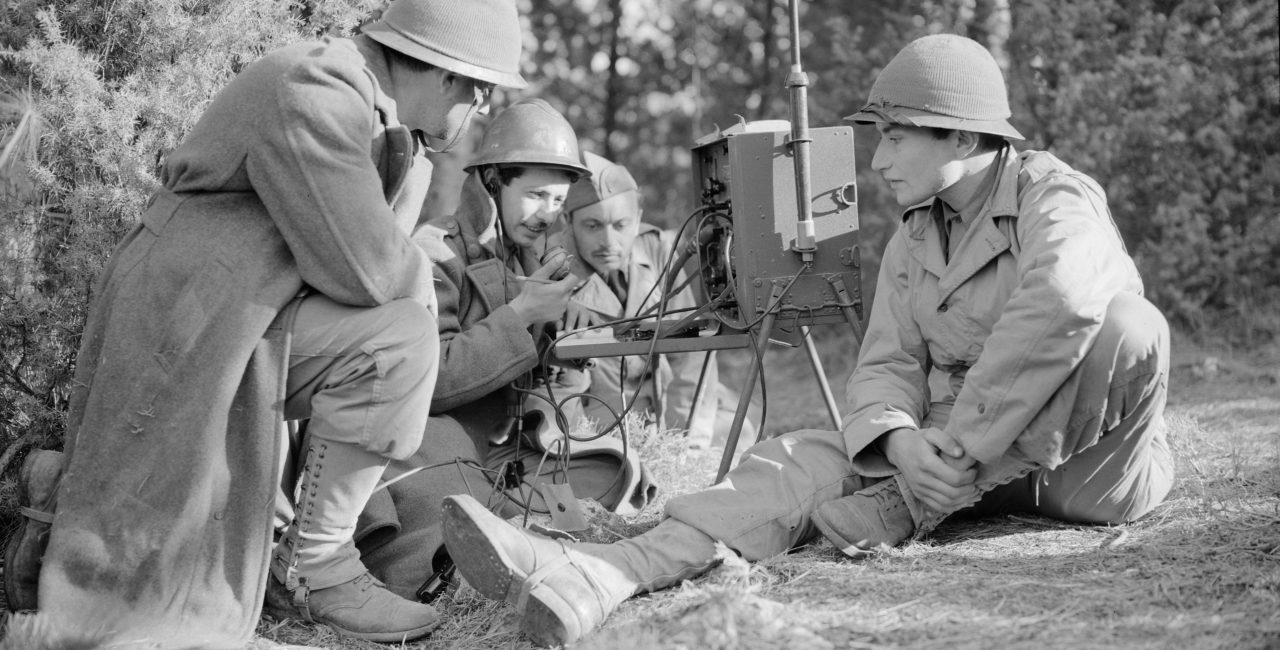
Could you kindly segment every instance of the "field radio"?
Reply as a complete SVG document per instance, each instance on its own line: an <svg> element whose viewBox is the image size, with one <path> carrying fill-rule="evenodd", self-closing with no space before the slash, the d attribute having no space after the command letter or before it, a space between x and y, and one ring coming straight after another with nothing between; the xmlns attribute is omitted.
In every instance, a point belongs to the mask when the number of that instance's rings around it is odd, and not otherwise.
<svg viewBox="0 0 1280 650"><path fill-rule="evenodd" d="M748 329L772 309L777 314L773 334L798 332L799 326L846 323L849 309L861 310L859 228L853 130L848 126L810 129L810 193L812 244L808 257L797 253L798 214L790 122L778 120L741 123L698 140L693 148L692 172L698 209L696 244L700 302L719 301L713 313L731 329Z"/></svg>
<svg viewBox="0 0 1280 650"><path fill-rule="evenodd" d="M754 351L715 480L720 481L729 469L769 340L805 346L834 425L838 428L841 418L812 338L808 336L810 325L846 323L852 328L856 347L862 343L858 200L852 127L845 126L809 129L807 111L807 76L800 61L798 0L789 0L792 66L785 82L790 94L790 120L745 121L697 140L691 151L695 208L683 228L678 257L667 274L665 296L670 294L680 274L689 279L699 304L691 313L677 316L668 327L663 317L642 340L618 340L583 337L556 345L561 359L706 350L693 404L700 403L709 365L715 363L714 350L750 346ZM635 339L641 328L627 324L628 336ZM685 334L695 322L697 326L693 338Z"/></svg>

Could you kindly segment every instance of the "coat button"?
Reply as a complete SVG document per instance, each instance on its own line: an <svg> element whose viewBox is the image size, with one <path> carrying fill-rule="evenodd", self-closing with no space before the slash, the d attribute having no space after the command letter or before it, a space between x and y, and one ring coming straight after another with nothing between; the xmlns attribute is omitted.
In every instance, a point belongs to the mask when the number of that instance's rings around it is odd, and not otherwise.
<svg viewBox="0 0 1280 650"><path fill-rule="evenodd" d="M938 307L937 311L940 312L947 312L949 308L948 304L944 302Z"/></svg>
<svg viewBox="0 0 1280 650"><path fill-rule="evenodd" d="M981 414L985 413L985 405L984 403L980 403L977 408L979 414Z"/></svg>

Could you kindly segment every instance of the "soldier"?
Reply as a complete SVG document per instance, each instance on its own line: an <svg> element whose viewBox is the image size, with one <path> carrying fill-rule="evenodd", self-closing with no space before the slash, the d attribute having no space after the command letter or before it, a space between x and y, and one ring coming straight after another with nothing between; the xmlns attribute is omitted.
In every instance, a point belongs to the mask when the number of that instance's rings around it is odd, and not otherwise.
<svg viewBox="0 0 1280 650"><path fill-rule="evenodd" d="M5 559L9 595L34 599L38 571L40 609L53 630L76 637L111 630L101 644L155 642L164 647L242 647L254 631L268 580L290 600L296 616L328 624L342 634L381 642L424 636L439 623L434 609L387 592L362 566L350 532L389 460L411 455L422 441L439 360L430 258L409 238L431 176L423 149L448 150L487 105L493 86L524 87L519 71L521 31L514 1L398 0L354 39L330 38L280 48L249 67L219 93L162 169L163 184L102 275L80 351L66 442L66 462L54 503L43 497L34 514L53 521L41 571L38 521L16 536ZM284 475L297 498L281 523L288 524L272 553L273 498L286 457L281 419L310 419L297 461ZM43 492L60 465L37 464L41 476L23 475Z"/></svg>
<svg viewBox="0 0 1280 650"><path fill-rule="evenodd" d="M425 446L412 458L387 469L388 490L376 492L357 532L366 565L394 591L408 596L417 593L434 571L447 566L442 555L441 501L450 494L471 494L512 515L527 507L545 510L543 484L567 485L575 497L593 499L612 511L632 512L644 506L656 491L634 452L613 439L568 442L556 422L556 411L549 399L561 400L585 389L588 377L577 368L543 363L556 323L563 317L571 295L582 280L570 273L571 259L550 235L572 185L591 172L581 163L576 135L567 120L542 99L530 99L513 104L492 121L476 156L469 165L457 214L429 219L413 236L434 263L439 303L440 368L427 429L437 445Z"/></svg>
<svg viewBox="0 0 1280 650"><path fill-rule="evenodd" d="M569 643L595 628L627 596L671 585L710 568L717 539L749 560L765 559L822 535L851 557L927 532L943 518L977 502L976 513L1022 510L1073 522L1114 524L1138 519L1160 503L1171 488L1173 469L1163 418L1168 372L1168 327L1161 313L1142 297L1142 282L1119 236L1098 183L1046 152L1016 152L1004 80L992 56L972 39L935 34L909 43L877 77L867 105L850 119L875 124L882 137L871 164L887 181L906 214L886 250L864 346L848 387L849 412L840 431L799 431L756 445L720 485L670 500L665 521L641 536L603 545L551 541L507 524L464 496L446 500L447 545L465 578L484 595L520 606L523 630L540 643Z"/></svg>
<svg viewBox="0 0 1280 650"><path fill-rule="evenodd" d="M566 318L567 329L575 329L638 316L667 299L667 310L695 307L693 292L687 288L671 297L664 296L665 264L672 263L672 234L642 220L642 196L635 180L625 167L586 151L582 158L592 173L590 179L571 186L564 211L569 228L565 249L575 255L574 274L588 279L572 297ZM726 439L737 403L728 398L733 392L719 383L714 359L703 380L708 387L696 408L693 404L702 355L689 353L664 355L652 361L641 356L595 358L591 363L589 393L592 397L583 400L583 413L600 427L612 427L616 415L628 408L637 413L650 412L663 427L686 428L691 447L707 447ZM755 428L746 421L740 440L755 440Z"/></svg>

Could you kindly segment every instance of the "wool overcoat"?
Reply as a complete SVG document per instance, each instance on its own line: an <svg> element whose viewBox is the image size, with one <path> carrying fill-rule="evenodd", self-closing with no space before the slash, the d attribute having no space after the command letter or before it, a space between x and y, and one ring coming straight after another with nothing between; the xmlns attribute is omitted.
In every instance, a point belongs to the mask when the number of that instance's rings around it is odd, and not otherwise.
<svg viewBox="0 0 1280 650"><path fill-rule="evenodd" d="M366 307L408 297L433 305L430 263L401 225L391 204L397 195L421 197L426 191L401 190L416 161L409 133L398 123L382 49L359 37L303 43L276 50L244 70L212 102L181 146L166 158L159 190L138 223L116 250L99 281L81 347L68 427L68 461L40 582L40 607L63 629L111 629L118 640L161 642L164 647L242 647L252 634L261 608L272 541L272 517L282 455L281 426L291 301L303 291L320 292L342 303Z"/></svg>

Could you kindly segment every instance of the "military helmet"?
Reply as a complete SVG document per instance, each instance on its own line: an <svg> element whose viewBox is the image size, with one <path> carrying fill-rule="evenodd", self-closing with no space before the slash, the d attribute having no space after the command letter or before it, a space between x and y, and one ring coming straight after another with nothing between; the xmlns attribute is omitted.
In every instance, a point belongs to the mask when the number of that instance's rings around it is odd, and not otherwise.
<svg viewBox="0 0 1280 650"><path fill-rule="evenodd" d="M993 134L1012 139L1024 138L1007 120L1011 115L1004 78L996 62L988 50L975 41L958 35L938 34L916 39L901 50L878 75L871 89L868 103L856 113L845 118L856 123L892 123L912 126L941 128Z"/></svg>
<svg viewBox="0 0 1280 650"><path fill-rule="evenodd" d="M521 53L521 29L515 0L395 0L378 18L362 28L361 32L374 40L407 56L459 75L505 87L524 88L528 84L519 72Z"/></svg>
<svg viewBox="0 0 1280 650"><path fill-rule="evenodd" d="M575 179L590 175L590 170L581 163L577 137L568 120L543 99L526 99L511 105L491 121L475 157L465 168L469 172L484 165L533 165L557 168L569 172Z"/></svg>
<svg viewBox="0 0 1280 650"><path fill-rule="evenodd" d="M589 182L576 183L571 187L564 204L564 212L570 215L577 210L628 192L638 192L638 186L630 172L623 166L590 152L583 152L583 160L591 174Z"/></svg>

